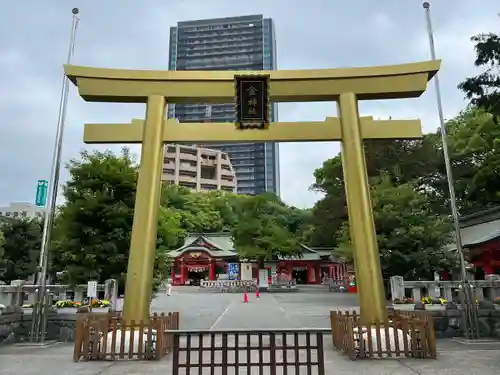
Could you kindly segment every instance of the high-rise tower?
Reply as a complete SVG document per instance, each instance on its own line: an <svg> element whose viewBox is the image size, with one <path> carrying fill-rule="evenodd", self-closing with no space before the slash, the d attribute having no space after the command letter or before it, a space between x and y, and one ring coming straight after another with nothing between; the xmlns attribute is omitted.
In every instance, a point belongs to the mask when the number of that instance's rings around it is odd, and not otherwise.
<svg viewBox="0 0 500 375"><path fill-rule="evenodd" d="M170 29L169 70L272 70L277 68L276 44L273 21L260 15L247 16L180 22ZM238 194L258 194L269 190L279 195L280 191L279 180L279 156L278 143L239 143L237 144L215 144L203 145L206 147L219 149L228 154L236 173ZM205 103L188 105L170 105L168 111L168 117L177 119L181 122L234 122L234 103L222 104L211 104L209 112ZM277 105L273 105L270 121L277 121Z"/></svg>

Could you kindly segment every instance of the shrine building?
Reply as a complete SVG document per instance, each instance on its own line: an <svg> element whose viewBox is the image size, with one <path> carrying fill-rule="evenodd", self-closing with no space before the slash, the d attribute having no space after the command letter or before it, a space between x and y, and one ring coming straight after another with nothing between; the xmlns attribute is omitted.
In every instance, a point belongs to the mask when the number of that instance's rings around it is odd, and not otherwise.
<svg viewBox="0 0 500 375"><path fill-rule="evenodd" d="M500 274L500 207L496 207L491 209L465 216L460 218L461 234L462 244L466 260L473 266L474 278L477 280L484 280L486 275L496 274Z"/></svg>
<svg viewBox="0 0 500 375"><path fill-rule="evenodd" d="M192 233L187 236L183 246L170 252L169 255L174 259L172 267L172 278L174 285L198 285L201 280L215 280L228 277L228 265L232 264L231 269L237 268L237 279L241 273L241 264L230 233ZM278 274L278 278L288 280L294 279L298 284L320 284L326 276L338 280L343 280L347 275L345 263L334 259L331 248L312 248L302 244L303 256L276 260L272 262L266 262L265 267L268 271L269 284L271 282L273 269ZM252 278L258 280L258 266L257 262L252 262Z"/></svg>

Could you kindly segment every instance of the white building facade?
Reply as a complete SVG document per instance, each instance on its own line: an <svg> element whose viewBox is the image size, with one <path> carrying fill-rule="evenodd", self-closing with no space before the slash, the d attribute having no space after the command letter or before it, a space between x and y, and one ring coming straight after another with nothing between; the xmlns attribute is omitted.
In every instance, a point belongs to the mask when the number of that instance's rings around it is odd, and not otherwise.
<svg viewBox="0 0 500 375"><path fill-rule="evenodd" d="M0 207L0 217L5 217L21 219L24 218L43 218L45 209L44 207L39 207L34 204L25 202L13 202L8 206Z"/></svg>

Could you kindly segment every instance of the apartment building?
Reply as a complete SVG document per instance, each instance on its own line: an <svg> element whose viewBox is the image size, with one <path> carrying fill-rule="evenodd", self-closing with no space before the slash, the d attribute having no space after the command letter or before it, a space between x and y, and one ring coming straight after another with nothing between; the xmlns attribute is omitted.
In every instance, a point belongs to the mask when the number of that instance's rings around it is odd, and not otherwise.
<svg viewBox="0 0 500 375"><path fill-rule="evenodd" d="M235 173L227 153L217 150L184 145L165 145L163 172L162 179L166 182L188 188L194 191L202 191L221 190L236 193L237 186Z"/></svg>
<svg viewBox="0 0 500 375"><path fill-rule="evenodd" d="M17 218L19 219L24 218L33 218L37 217L42 218L44 217L44 213L45 207L39 207L34 204L23 202L13 202L8 206L0 207L0 217L4 217Z"/></svg>
<svg viewBox="0 0 500 375"><path fill-rule="evenodd" d="M244 16L202 20L178 22L176 27L170 28L169 70L273 70L277 68L276 41L273 20L259 15ZM238 183L238 194L258 194L268 191L280 195L279 176L279 144L275 142L234 143L207 144L202 146L220 150L228 154L234 167ZM234 103L208 105L203 103L170 105L168 109L168 117L177 119L181 122L235 122ZM276 104L273 104L270 115L271 121L278 121Z"/></svg>

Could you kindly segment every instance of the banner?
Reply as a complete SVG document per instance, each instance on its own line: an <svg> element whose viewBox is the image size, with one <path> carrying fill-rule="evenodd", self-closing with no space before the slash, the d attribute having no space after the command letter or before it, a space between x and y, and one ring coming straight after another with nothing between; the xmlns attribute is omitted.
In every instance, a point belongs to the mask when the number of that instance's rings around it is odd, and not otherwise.
<svg viewBox="0 0 500 375"><path fill-rule="evenodd" d="M238 280L239 278L239 264L237 263L229 263L228 266L228 276L230 280Z"/></svg>

